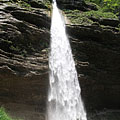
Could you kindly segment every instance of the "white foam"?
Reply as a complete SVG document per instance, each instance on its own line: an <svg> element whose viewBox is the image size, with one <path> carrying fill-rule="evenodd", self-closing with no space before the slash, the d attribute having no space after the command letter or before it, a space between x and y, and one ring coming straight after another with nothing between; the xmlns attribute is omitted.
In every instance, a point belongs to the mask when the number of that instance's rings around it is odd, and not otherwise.
<svg viewBox="0 0 120 120"><path fill-rule="evenodd" d="M49 120L87 120L86 115L81 98L81 90L79 84L76 70L75 65L73 58L69 41L67 37L65 29L65 25L63 17L59 11L57 7L56 3L54 0L53 7L52 21L51 28L51 42L50 49L51 47L49 58L49 67L50 71L49 78L49 83L50 85L48 93L48 100L47 115L46 119Z"/></svg>

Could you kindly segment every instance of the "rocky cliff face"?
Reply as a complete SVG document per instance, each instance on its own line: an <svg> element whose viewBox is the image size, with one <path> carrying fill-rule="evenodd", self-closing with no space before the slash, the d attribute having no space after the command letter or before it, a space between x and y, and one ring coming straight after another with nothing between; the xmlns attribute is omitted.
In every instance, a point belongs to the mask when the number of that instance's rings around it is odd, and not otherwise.
<svg viewBox="0 0 120 120"><path fill-rule="evenodd" d="M72 42L73 51L75 58L76 62L76 66L80 77L79 78L82 89L82 93L84 101L86 105L86 107L93 107L93 106L99 109L102 108L120 108L120 101L119 103L120 95L120 80L119 82L120 76L120 51L120 32L115 30L110 27L102 28L98 25L86 26L79 25L81 26L68 26L67 30L70 36L69 36Z"/></svg>
<svg viewBox="0 0 120 120"><path fill-rule="evenodd" d="M84 11L93 10L97 10L97 7L94 5L86 4L84 0L56 0L58 4L58 7L61 9L72 9L70 10L78 9Z"/></svg>
<svg viewBox="0 0 120 120"><path fill-rule="evenodd" d="M48 80L48 49L50 37L49 31L50 23L50 19L45 12L45 10L34 9L31 11L21 8L13 4L0 3L0 106L6 107L8 111L12 111L13 116L16 116L21 117L27 120L33 119L37 120L41 118L42 119L44 119L43 115L39 114L40 111L44 112L45 110L46 96L47 92Z"/></svg>
<svg viewBox="0 0 120 120"><path fill-rule="evenodd" d="M50 17L48 17L48 11L42 8L31 8L31 10L24 9L13 4L9 3L4 3L0 2L0 106L4 106L9 112L10 110L11 115L23 118L26 120L34 120L45 119L43 114L45 111L48 83L48 56L50 36ZM99 24L93 24L88 26L82 25L72 25L68 24L67 27L67 31L71 44L78 72L79 80L81 85L82 91L82 96L87 110L95 108L100 109L105 108L120 108L120 80L119 82L120 76L120 31L114 27L107 26L102 28Z"/></svg>

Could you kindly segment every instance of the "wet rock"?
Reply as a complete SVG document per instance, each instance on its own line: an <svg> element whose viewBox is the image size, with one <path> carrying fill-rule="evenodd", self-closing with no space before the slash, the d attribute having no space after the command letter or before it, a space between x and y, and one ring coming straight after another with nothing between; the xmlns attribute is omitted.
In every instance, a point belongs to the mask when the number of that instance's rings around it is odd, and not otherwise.
<svg viewBox="0 0 120 120"><path fill-rule="evenodd" d="M29 119L29 120L34 118L34 119L38 120L41 119L39 118L44 119L44 117L42 114L42 118L40 112L43 113L45 110L47 92L48 84L48 58L47 54L48 50L48 46L50 37L49 30L50 22L50 18L45 13L40 10L36 13L33 13L36 11L29 12L29 11L22 8L15 7L15 5L11 6L6 4L1 4L0 7L0 62L0 106L4 106L8 110L11 115L16 116L21 118L21 116L18 111L14 115L10 113L13 113L14 109L18 110L20 105L21 105L21 109L25 109L23 111L29 107L30 106L32 106L33 110L26 113L26 120ZM17 105L15 106L9 106L12 104ZM25 114L22 114L23 118L25 117ZM27 107L23 106L26 105ZM18 107L16 106L19 105ZM37 113L36 111L37 108ZM31 118L30 117L31 114Z"/></svg>
<svg viewBox="0 0 120 120"><path fill-rule="evenodd" d="M1 49L7 52L11 52L16 54L20 54L24 56L28 54L30 54L36 51L38 51L45 48L46 45L46 48L49 42L49 33L50 21L49 17L41 11L36 13L27 11L22 9L11 6L4 6L3 9L8 11L1 11L0 14L1 18L0 20L1 22L0 27L1 31L0 34L1 38L0 39L0 43ZM40 43L43 41L45 41L44 45ZM40 39L41 38L43 39Z"/></svg>
<svg viewBox="0 0 120 120"><path fill-rule="evenodd" d="M47 95L48 83L48 56L50 36L50 19L46 13L40 9L35 9L31 11L18 7L1 3L0 6L0 106L5 106L10 113L12 113L11 115L24 118L24 119L33 120L45 119L43 114L41 115L39 113L45 113L45 109ZM71 44L73 52L75 59L79 79L81 86L83 100L87 110L96 108L101 109L105 107L108 108L120 108L120 59L120 31L116 28L111 26L107 26L101 27L101 25L97 23L88 26L82 25L67 25L67 31ZM114 26L118 22L113 20L115 22Z"/></svg>
<svg viewBox="0 0 120 120"><path fill-rule="evenodd" d="M107 26L118 27L118 26L120 23L120 21L117 19L108 19L110 18L104 19L106 18L102 19L99 19L91 17L89 19L93 20L94 22L98 22L99 24Z"/></svg>
<svg viewBox="0 0 120 120"><path fill-rule="evenodd" d="M70 10L74 9L78 9L84 11L93 10L97 10L97 7L94 5L86 4L84 0L57 0L58 6L59 8L64 9L72 9Z"/></svg>
<svg viewBox="0 0 120 120"><path fill-rule="evenodd" d="M50 25L50 21L48 17L41 13L38 15L34 13L27 12L21 10L15 11L11 12L11 14L16 18L20 20L22 20L30 23L35 25L39 27L48 27L48 29Z"/></svg>
<svg viewBox="0 0 120 120"><path fill-rule="evenodd" d="M47 9L47 8L43 3L41 0L40 1L32 0L28 3L32 6L30 7L39 8Z"/></svg>
<svg viewBox="0 0 120 120"><path fill-rule="evenodd" d="M120 95L120 80L119 82L120 76L120 69L119 71L120 65L120 31L112 27L105 27L103 28L99 25L92 25L88 26L80 25L73 25L67 27L67 31L69 35L69 37L72 43L72 47L75 58L77 64L76 66L78 71L80 83L81 84L83 100L84 100L87 110L90 109L94 108L101 109L105 107L108 108L120 108L120 101L119 103ZM88 64L83 64L83 63L87 63Z"/></svg>

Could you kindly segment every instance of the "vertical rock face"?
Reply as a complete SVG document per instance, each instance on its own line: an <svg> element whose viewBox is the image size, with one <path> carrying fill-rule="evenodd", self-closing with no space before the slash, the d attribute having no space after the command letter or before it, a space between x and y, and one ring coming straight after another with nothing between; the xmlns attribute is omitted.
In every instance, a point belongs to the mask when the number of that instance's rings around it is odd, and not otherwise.
<svg viewBox="0 0 120 120"><path fill-rule="evenodd" d="M83 2L85 0L57 0L57 2L68 3L72 3L79 2Z"/></svg>
<svg viewBox="0 0 120 120"><path fill-rule="evenodd" d="M50 19L41 8L32 10L34 11L29 11L25 9L1 3L0 4L0 106L4 106L8 110L12 111L13 115L18 117L21 116L26 120L44 120L44 114L41 119L40 112L45 112L45 106L47 93L48 79L48 57L50 34L49 32L50 28ZM107 27L101 28L98 24L89 26L77 25L72 25L67 27L67 31L72 44L71 44L75 59L82 90L82 94L85 105L89 108L105 108L103 107L112 108L120 108L120 31L113 27L105 26ZM58 0L58 4L64 7L74 8L79 6L83 1L71 1ZM114 23L109 21L109 25ZM79 3L74 5L73 3ZM26 118L24 117L26 114Z"/></svg>
<svg viewBox="0 0 120 120"><path fill-rule="evenodd" d="M44 116L39 113L44 113L45 109L45 106L47 93L48 75L48 60L47 56L48 52L48 46L50 38L49 30L50 22L50 18L45 14L45 10L43 11L40 9L34 9L33 11L29 11L25 9L16 7L15 8L15 5L2 4L1 2L0 7L0 61L0 107L2 106L6 108L8 112L10 112L11 115L19 117L23 119L30 120L43 120Z"/></svg>
<svg viewBox="0 0 120 120"><path fill-rule="evenodd" d="M93 10L97 10L97 7L94 5L92 5L86 4L84 0L57 0L58 6L60 9L74 9L72 10L77 9L84 11Z"/></svg>
<svg viewBox="0 0 120 120"><path fill-rule="evenodd" d="M67 28L70 38L72 42L73 51L75 56L76 62L76 66L78 71L80 83L82 88L82 93L85 104L87 108L98 108L96 109L105 108L120 108L120 34L119 30L112 29L114 28L112 27L108 27L102 28L98 25L86 26L78 25L80 26L75 25L77 26L70 26Z"/></svg>
<svg viewBox="0 0 120 120"><path fill-rule="evenodd" d="M84 1L85 0L57 0L58 6L60 8L73 9L77 9L86 10L87 8L86 9L87 6Z"/></svg>

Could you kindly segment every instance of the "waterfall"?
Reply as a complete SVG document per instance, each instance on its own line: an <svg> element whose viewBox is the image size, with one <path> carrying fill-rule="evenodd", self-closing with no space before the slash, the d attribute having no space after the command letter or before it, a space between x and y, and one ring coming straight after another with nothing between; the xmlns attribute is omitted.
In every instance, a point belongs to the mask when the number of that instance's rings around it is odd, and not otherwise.
<svg viewBox="0 0 120 120"><path fill-rule="evenodd" d="M86 115L81 98L81 90L79 84L76 70L75 66L75 62L74 62L70 45L69 41L66 34L65 28L65 24L64 19L62 15L58 9L56 3L56 1L54 0L53 7L52 19L51 28L51 42L50 46L49 63L49 70L50 68L49 77L49 85L47 106L47 111L46 120L87 120Z"/></svg>

